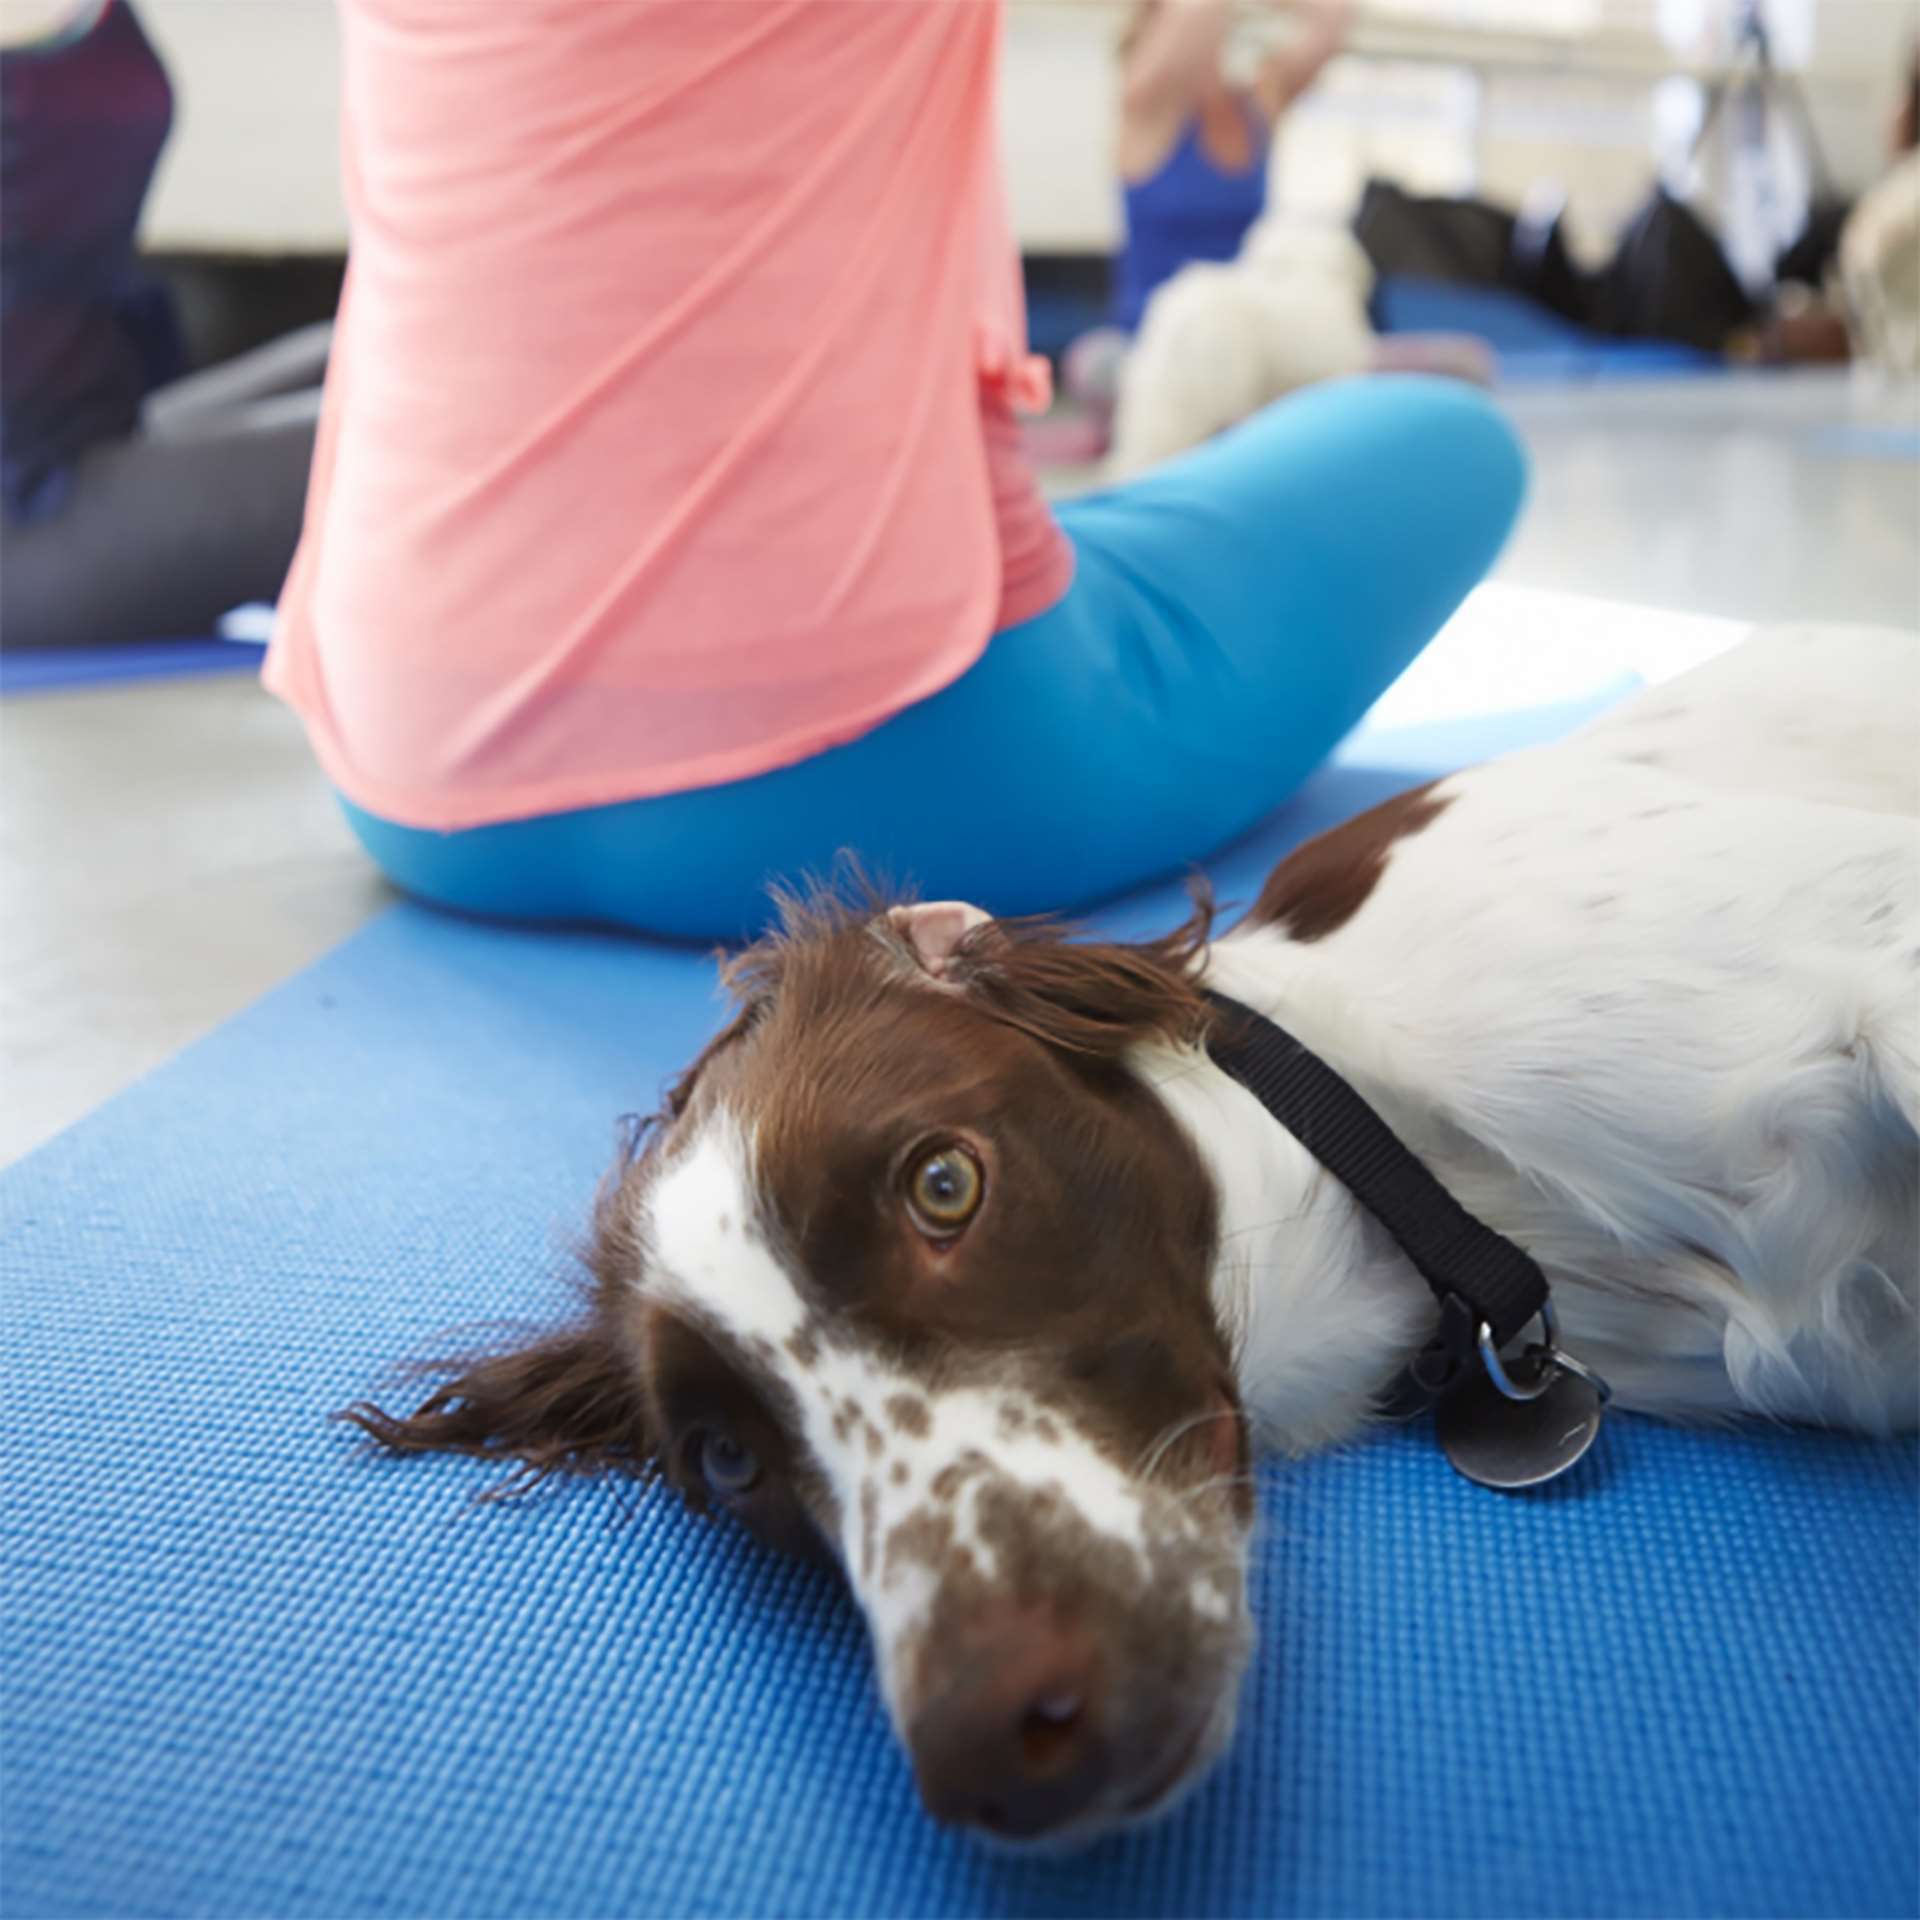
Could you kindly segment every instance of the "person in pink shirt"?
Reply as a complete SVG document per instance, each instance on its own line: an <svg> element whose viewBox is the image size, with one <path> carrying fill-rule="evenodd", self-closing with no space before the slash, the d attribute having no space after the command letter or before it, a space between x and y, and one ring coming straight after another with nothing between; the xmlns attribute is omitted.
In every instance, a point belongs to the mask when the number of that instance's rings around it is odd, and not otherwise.
<svg viewBox="0 0 1920 1920"><path fill-rule="evenodd" d="M609 921L671 936L736 939L764 924L767 883L824 871L848 848L878 871L1006 913L1075 907L1191 861L1286 799L1483 574L1518 511L1524 468L1513 437L1486 399L1457 384L1411 378L1329 384L1126 486L1049 510L1021 456L1014 410L1045 405L1045 364L1030 358L994 143L998 0L411 0L344 0L345 170L353 239L306 516L265 678L299 712L363 842L401 887L444 906L523 919Z"/></svg>

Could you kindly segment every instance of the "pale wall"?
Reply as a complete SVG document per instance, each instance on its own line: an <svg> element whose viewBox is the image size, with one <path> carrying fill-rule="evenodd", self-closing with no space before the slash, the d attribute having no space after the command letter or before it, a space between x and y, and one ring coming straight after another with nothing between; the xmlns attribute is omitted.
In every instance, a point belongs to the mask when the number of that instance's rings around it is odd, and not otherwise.
<svg viewBox="0 0 1920 1920"><path fill-rule="evenodd" d="M1646 188L1652 88L1667 60L1653 34L1656 7L1703 8L1713 0L1400 0L1368 11L1361 41L1376 53L1488 54L1479 82L1477 121L1462 121L1456 105L1463 69L1439 59L1383 66L1377 57L1352 61L1303 111L1287 142L1288 193L1312 204L1339 204L1370 166L1434 187L1472 185L1510 199L1543 173L1567 186L1577 227L1599 239ZM145 230L153 244L271 250L338 249L345 233L335 157L338 63L332 0L141 0L142 10L173 71L181 101L178 131L162 163ZM1063 0L1016 0L1009 18L1001 118L1015 231L1028 250L1098 251L1111 245L1117 229L1110 166L1114 36L1125 9ZM1820 0L1813 21L1810 91L1838 173L1858 185L1876 168L1896 49L1915 11L1909 0ZM1512 29L1515 19L1548 26L1586 17L1601 23L1574 43ZM1495 23L1483 33L1444 26L1450 17ZM1414 19L1419 8L1443 20L1438 30Z"/></svg>

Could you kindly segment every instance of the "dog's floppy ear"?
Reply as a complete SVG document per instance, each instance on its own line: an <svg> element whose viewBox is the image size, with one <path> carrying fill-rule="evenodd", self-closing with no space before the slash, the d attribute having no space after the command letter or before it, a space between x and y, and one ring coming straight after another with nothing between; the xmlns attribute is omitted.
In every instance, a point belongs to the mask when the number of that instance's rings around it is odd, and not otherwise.
<svg viewBox="0 0 1920 1920"><path fill-rule="evenodd" d="M518 1463L520 1470L495 1492L515 1492L556 1472L641 1471L653 1451L640 1370L619 1329L619 1306L646 1265L629 1198L629 1179L668 1127L684 1114L702 1072L714 1057L748 1030L758 1013L749 1003L716 1035L672 1085L658 1114L624 1120L620 1152L601 1186L589 1241L582 1251L590 1301L581 1320L499 1351L410 1364L405 1371L413 1379L447 1376L411 1414L397 1415L369 1400L355 1402L337 1415L393 1453L456 1452Z"/></svg>
<svg viewBox="0 0 1920 1920"><path fill-rule="evenodd" d="M1203 887L1195 886L1193 914L1179 929L1157 940L1132 945L1071 940L1058 924L1045 921L995 921L984 934L977 924L966 931L948 961L947 975L982 1010L1064 1052L1110 1060L1144 1039L1165 1038L1182 1044L1200 1040L1212 1011L1199 983L1197 964L1211 927L1214 908Z"/></svg>
<svg viewBox="0 0 1920 1920"><path fill-rule="evenodd" d="M894 931L903 938L910 952L929 977L943 984L954 984L952 974L970 936L992 923L992 917L979 907L960 901L919 902L892 908L887 917Z"/></svg>
<svg viewBox="0 0 1920 1920"><path fill-rule="evenodd" d="M556 1472L639 1471L651 1451L638 1374L610 1330L597 1316L512 1349L448 1364L422 1363L410 1372L455 1374L409 1415L395 1415L367 1400L353 1404L338 1416L368 1434L380 1446L395 1453L455 1452L520 1463L521 1471L502 1490L516 1489Z"/></svg>

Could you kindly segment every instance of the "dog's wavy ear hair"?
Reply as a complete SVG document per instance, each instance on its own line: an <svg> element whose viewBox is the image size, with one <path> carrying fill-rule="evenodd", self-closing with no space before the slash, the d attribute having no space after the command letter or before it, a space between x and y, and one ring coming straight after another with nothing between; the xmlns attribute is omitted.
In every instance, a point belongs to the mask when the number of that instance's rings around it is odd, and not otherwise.
<svg viewBox="0 0 1920 1920"><path fill-rule="evenodd" d="M651 1452L639 1374L597 1318L554 1332L508 1350L451 1361L423 1361L406 1369L410 1376L454 1373L409 1414L397 1415L366 1399L343 1409L338 1417L359 1428L384 1450L400 1454L452 1452L517 1463L518 1471L488 1497L521 1491L555 1473L642 1472Z"/></svg>
<svg viewBox="0 0 1920 1920"><path fill-rule="evenodd" d="M1193 1045L1202 1039L1214 1014L1200 983L1198 965L1215 917L1214 902L1204 880L1192 883L1192 910L1183 925L1155 940L1131 945L1072 940L1058 923L1044 920L990 921L967 934L954 954L949 975L970 1001L1002 1021L1068 1054L1111 1060L1142 1041L1158 1038Z"/></svg>
<svg viewBox="0 0 1920 1920"><path fill-rule="evenodd" d="M602 1182L581 1261L586 1270L584 1311L576 1322L489 1349L409 1363L402 1371L408 1381L441 1380L411 1413L395 1414L371 1400L356 1401L336 1415L392 1454L451 1452L517 1463L517 1471L487 1497L520 1492L556 1473L645 1472L653 1451L639 1357L622 1334L616 1303L629 1294L646 1260L628 1182L660 1136L685 1111L704 1067L752 1022L751 1008L734 1017L669 1088L659 1113L623 1120L619 1155Z"/></svg>

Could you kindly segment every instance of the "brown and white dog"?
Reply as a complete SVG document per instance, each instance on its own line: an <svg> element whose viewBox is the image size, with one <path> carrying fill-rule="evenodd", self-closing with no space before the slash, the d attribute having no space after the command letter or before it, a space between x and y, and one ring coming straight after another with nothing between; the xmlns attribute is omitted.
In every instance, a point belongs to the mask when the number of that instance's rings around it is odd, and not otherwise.
<svg viewBox="0 0 1920 1920"><path fill-rule="evenodd" d="M723 1507L772 1543L836 1558L866 1614L889 1709L933 1813L1002 1838L1075 1842L1170 1806L1228 1742L1250 1631L1246 1593L1252 1448L1299 1452L1353 1435L1432 1325L1434 1298L1383 1231L1202 1048L1210 986L1278 1019L1359 1088L1467 1207L1536 1257L1553 1284L1565 1348L1612 1381L1618 1405L1687 1419L1753 1413L1886 1432L1920 1414L1920 641L1897 633L1798 630L1766 635L1568 739L1408 793L1295 853L1231 934L1210 940L1205 915L1157 944L1085 945L949 903L862 910L811 904L727 971L739 1009L615 1170L599 1202L589 1313L534 1345L479 1361L405 1418L362 1406L352 1416L388 1446L516 1455L535 1470L659 1467L695 1504Z"/></svg>

